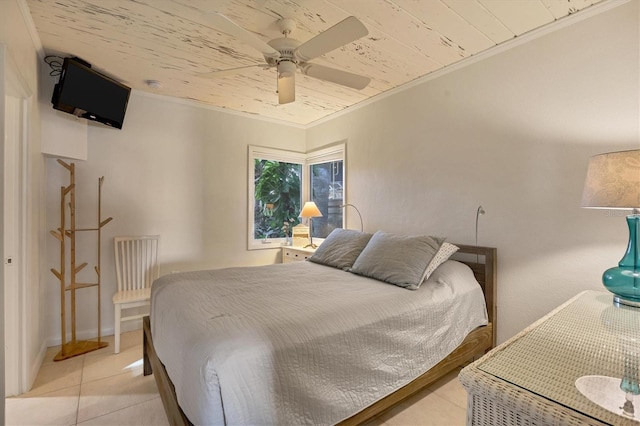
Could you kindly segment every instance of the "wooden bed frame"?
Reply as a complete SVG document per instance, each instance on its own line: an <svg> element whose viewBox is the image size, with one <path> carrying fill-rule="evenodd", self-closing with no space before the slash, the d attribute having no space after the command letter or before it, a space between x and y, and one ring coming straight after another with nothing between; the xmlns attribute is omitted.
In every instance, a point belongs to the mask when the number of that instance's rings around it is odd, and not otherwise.
<svg viewBox="0 0 640 426"><path fill-rule="evenodd" d="M497 309L496 300L497 282L496 248L456 244L460 249L453 258L470 266L473 271L485 294L489 323L472 331L456 349L438 364L408 384L338 424L343 425L355 425L363 423L380 415L384 412L420 390L429 386L459 366L472 360L495 346L496 342L496 315ZM156 354L153 342L150 325L150 319L147 315L143 320L144 376L154 374L159 391L169 423L173 425L192 425L178 404L174 386L169 377L164 366Z"/></svg>

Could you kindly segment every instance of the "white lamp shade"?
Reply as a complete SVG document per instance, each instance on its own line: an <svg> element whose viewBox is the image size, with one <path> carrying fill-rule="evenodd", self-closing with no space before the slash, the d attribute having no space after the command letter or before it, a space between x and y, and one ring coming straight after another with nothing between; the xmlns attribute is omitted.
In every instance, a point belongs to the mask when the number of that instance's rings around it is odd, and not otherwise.
<svg viewBox="0 0 640 426"><path fill-rule="evenodd" d="M309 218L314 217L321 217L323 216L321 212L316 205L315 202L306 202L303 207L299 215L299 217Z"/></svg>
<svg viewBox="0 0 640 426"><path fill-rule="evenodd" d="M277 67L278 71L278 78L277 82L278 92L279 104L283 104L290 103L295 101L295 76L296 66L294 63L287 61L280 62Z"/></svg>
<svg viewBox="0 0 640 426"><path fill-rule="evenodd" d="M615 209L632 209L640 207L640 150L633 150L607 153L593 156L590 161L585 182L581 205L581 207Z"/></svg>

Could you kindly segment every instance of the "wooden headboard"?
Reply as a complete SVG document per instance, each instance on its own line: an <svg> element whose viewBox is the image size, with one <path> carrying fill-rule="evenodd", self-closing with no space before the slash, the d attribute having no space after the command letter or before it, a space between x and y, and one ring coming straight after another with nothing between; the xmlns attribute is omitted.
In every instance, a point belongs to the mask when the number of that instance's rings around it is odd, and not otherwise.
<svg viewBox="0 0 640 426"><path fill-rule="evenodd" d="M494 331L493 343L495 347L495 336L497 313L497 306L496 302L497 292L497 252L496 248L489 247L455 244L459 249L452 259L465 263L472 269L477 280L480 284L484 292L487 308L489 322L493 323Z"/></svg>

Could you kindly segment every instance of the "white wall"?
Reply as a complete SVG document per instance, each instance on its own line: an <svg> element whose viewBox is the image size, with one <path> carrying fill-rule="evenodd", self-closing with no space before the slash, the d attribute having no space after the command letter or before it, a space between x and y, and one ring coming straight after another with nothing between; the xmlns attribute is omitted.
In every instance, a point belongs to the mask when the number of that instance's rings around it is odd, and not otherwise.
<svg viewBox="0 0 640 426"><path fill-rule="evenodd" d="M43 174L44 164L40 149L40 117L37 99L38 87L38 56L19 2L15 0L2 0L0 4L0 44L4 45L6 58L12 63L17 76L27 91L33 94L26 104L29 112L28 135L28 148L27 215L26 219L27 233L27 259L23 259L27 264L26 291L27 317L25 343L26 350L25 359L30 371L27 378L29 382L33 381L40 365L44 342L47 336L43 321L41 301L43 297L40 282L40 260L43 247L41 243L44 224ZM4 135L4 112L2 110L0 124L0 135ZM4 384L4 356L0 361L1 380ZM0 317L4 324L4 306L0 303ZM5 93L0 88L0 99L4 102ZM4 419L4 404L2 406L0 420ZM4 355L4 341L0 351ZM4 395L4 386L2 386L0 396ZM4 274L0 273L0 281ZM1 68L7 64L0 64Z"/></svg>
<svg viewBox="0 0 640 426"><path fill-rule="evenodd" d="M366 231L383 230L448 236L449 241L474 244L477 205L483 205L487 213L480 218L479 244L498 248L498 341L503 341L573 295L585 289L604 290L599 280L603 271L617 263L625 251L628 234L622 215L579 208L588 158L598 153L639 147L639 1L632 2L429 81L307 130L307 149L347 138L347 199L362 211Z"/></svg>
<svg viewBox="0 0 640 426"><path fill-rule="evenodd" d="M102 199L103 219L112 215L113 221L103 228L102 289L103 334L113 334L113 307L111 299L116 287L114 273L112 237L123 235L161 234L160 250L161 274L177 271L234 266L268 264L276 261L279 250L247 250L247 145L258 145L304 151L306 133L303 129L206 109L160 97L132 92L122 131L94 123L88 125L88 161L75 161L77 192L77 227L92 226L97 222L97 178L104 176ZM51 157L47 162L47 228L53 229L59 226L59 188L68 184L68 172ZM57 280L51 273L46 276L47 331L50 346L60 341L60 306ZM93 288L78 291L78 331L83 338L96 336L97 324L95 312L96 294ZM82 235L78 244L78 263L88 261L90 266L81 274L89 280L95 279L92 266L96 261L95 235ZM47 262L49 269L59 263L57 240L47 237Z"/></svg>
<svg viewBox="0 0 640 426"><path fill-rule="evenodd" d="M42 134L46 135L41 144L41 150L43 154L81 160L87 160L88 125L87 120L52 108L51 100L55 84L59 81L59 76L50 76L51 69L48 64L40 63L40 86L38 96L41 107L40 113Z"/></svg>

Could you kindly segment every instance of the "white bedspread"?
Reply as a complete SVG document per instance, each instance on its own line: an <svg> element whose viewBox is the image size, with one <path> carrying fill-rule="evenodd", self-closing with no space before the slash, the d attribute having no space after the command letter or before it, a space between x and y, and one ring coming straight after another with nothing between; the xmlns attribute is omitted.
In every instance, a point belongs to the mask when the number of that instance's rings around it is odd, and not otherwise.
<svg viewBox="0 0 640 426"><path fill-rule="evenodd" d="M333 424L347 418L414 379L436 364L458 346L471 330L487 323L484 299L478 283L449 285L441 282L436 274L418 290L413 291L310 262L296 262L259 267L234 268L166 275L152 285L151 323L155 349L175 386L178 402L189 419L196 424L264 425Z"/></svg>

